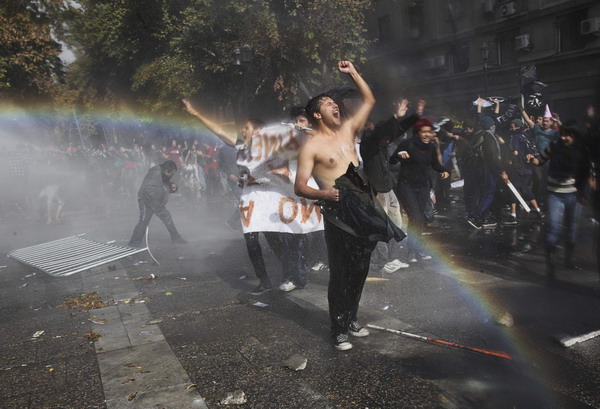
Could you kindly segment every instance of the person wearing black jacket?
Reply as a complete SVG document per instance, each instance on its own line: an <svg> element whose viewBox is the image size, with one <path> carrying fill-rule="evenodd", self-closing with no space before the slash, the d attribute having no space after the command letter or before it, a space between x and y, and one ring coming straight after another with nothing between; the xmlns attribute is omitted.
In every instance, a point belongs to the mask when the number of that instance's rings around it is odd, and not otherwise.
<svg viewBox="0 0 600 409"><path fill-rule="evenodd" d="M132 247L139 247L143 240L146 229L153 215L156 214L165 225L171 236L172 242L180 244L188 243L180 235L175 226L170 213L166 208L170 193L176 192L177 188L176 184L170 181L177 169L176 165L172 160L167 160L159 165L150 168L144 179L138 192L138 199L140 214L139 221L134 230L128 245Z"/></svg>
<svg viewBox="0 0 600 409"><path fill-rule="evenodd" d="M416 113L407 116L409 100L400 97L394 104L394 113L389 119L376 125L372 131L364 135L360 144L360 154L363 160L363 166L372 187L376 194L376 199L390 218L400 228L402 220L399 202L393 190L397 183L397 176L389 163L390 155L388 147L402 136L419 119L419 115L423 112L425 101L420 100ZM388 243L382 242L378 244L375 254L380 256L373 259L374 264L384 264L381 272L392 273L409 265L399 260L399 246L397 242L392 241Z"/></svg>
<svg viewBox="0 0 600 409"><path fill-rule="evenodd" d="M573 260L577 234L576 223L579 212L579 202L584 191L586 178L581 176L582 168L581 164L585 157L580 147L583 132L575 120L564 122L560 129L560 139L549 144L540 155L539 159L533 159L533 163L538 166L542 166L549 161L546 205L547 209L546 228L546 253L547 275L549 279L554 277L556 258L556 248L563 230L565 237L565 252L564 263L566 268L574 268Z"/></svg>
<svg viewBox="0 0 600 409"><path fill-rule="evenodd" d="M409 232L408 237L409 262L416 262L418 255L422 260L431 258L418 250L418 240L424 226L424 212L430 193L431 186L428 171L430 167L441 174L442 179L449 177L449 173L440 163L435 145L431 142L435 135L432 123L426 119L419 119L413 126L413 137L401 142L390 159L391 165L401 161L401 166L398 183L399 198L409 218L407 226Z"/></svg>
<svg viewBox="0 0 600 409"><path fill-rule="evenodd" d="M477 208L473 218L468 220L471 225L479 230L482 227L494 227L501 218L502 195L500 189L503 186L499 184L500 180L505 183L509 181L502 158L501 144L495 133L495 123L493 119L489 117L482 117L481 124L483 130L476 135L482 138L483 160L483 187ZM493 213L494 219L488 219L489 212Z"/></svg>

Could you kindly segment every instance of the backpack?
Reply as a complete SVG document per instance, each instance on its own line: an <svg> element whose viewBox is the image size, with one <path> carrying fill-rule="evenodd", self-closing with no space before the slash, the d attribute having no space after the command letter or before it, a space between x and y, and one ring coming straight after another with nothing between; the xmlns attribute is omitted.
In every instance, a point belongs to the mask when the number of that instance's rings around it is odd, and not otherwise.
<svg viewBox="0 0 600 409"><path fill-rule="evenodd" d="M461 166L468 168L478 168L482 166L484 161L483 145L484 137L479 131L475 136L474 144L469 144L463 155L461 162Z"/></svg>

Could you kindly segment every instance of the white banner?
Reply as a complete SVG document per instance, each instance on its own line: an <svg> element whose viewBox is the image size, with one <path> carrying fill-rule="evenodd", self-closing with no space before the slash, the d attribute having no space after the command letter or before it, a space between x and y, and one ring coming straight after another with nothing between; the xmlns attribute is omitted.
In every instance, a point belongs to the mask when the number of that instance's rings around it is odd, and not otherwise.
<svg viewBox="0 0 600 409"><path fill-rule="evenodd" d="M294 192L298 153L306 137L305 133L296 130L292 125L281 124L263 128L260 133L253 136L249 146L238 148L237 163L245 181L240 200L240 209L243 232L264 232L307 233L323 230L323 222L319 207L311 200L296 196ZM311 178L309 186L318 189L316 182Z"/></svg>

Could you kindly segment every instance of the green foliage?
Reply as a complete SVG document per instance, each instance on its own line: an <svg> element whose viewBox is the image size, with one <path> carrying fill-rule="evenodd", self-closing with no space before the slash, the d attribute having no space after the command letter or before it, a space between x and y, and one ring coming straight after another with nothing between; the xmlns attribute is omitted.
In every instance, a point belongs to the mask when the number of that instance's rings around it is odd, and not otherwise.
<svg viewBox="0 0 600 409"><path fill-rule="evenodd" d="M251 105L272 108L303 102L309 97L333 85L339 78L333 68L338 60L347 59L359 64L364 61L368 43L364 35L364 13L371 4L368 0L88 0L81 0L69 24L70 30L68 41L79 48L79 57L71 69L69 76L71 86L79 101L86 104L102 101L116 104L123 100L139 104L152 111L173 112L182 110L179 99L184 96L196 96L205 101L223 105L228 103L239 104L244 80ZM241 68L233 63L233 50L246 44L253 48L253 61Z"/></svg>
<svg viewBox="0 0 600 409"><path fill-rule="evenodd" d="M0 4L0 97L5 100L11 100L16 102L34 99L40 99L45 100L55 98L59 92L63 73L63 66L59 56L62 48L55 38L63 34L62 27L59 22L62 14L68 11L67 5L61 0L42 0L36 1L14 0Z"/></svg>

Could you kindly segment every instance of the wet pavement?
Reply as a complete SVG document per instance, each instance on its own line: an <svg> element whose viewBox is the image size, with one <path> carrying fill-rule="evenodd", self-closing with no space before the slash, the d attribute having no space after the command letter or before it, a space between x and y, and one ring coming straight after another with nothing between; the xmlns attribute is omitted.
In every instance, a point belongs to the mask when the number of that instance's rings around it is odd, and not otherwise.
<svg viewBox="0 0 600 409"><path fill-rule="evenodd" d="M307 288L286 293L275 291L254 298L247 293L258 284L248 263L243 237L224 226L234 204L226 198L189 208L173 200L170 207L181 234L191 242L187 245L171 245L167 231L156 219L151 224L151 247L161 266L154 266L147 255L137 256L67 277L55 279L6 257L0 272L0 408L217 408L228 393L241 389L247 401L238 408L579 408L600 407L600 337L564 349L557 339L600 330L600 280L593 260L591 224L584 214L576 270L559 269L555 283L545 280L541 224L532 217L523 217L518 226L476 231L467 225L457 210L439 214L425 237L433 259L419 262L390 275L372 271L365 286L359 317L362 322L486 350L507 352L510 360L371 329L368 338L352 338L353 350L338 352L329 343L329 321L326 297L328 270L311 271ZM5 252L83 232L95 240L126 242L137 219L135 203L114 208L109 215L94 216L84 211L71 215L67 224L54 226L39 225L24 215L2 220L0 251ZM96 291L108 306L101 309L65 308L65 299ZM278 260L265 248L268 271L274 282L281 280ZM308 359L306 369L294 372L283 363L294 354ZM155 273L155 280L135 280ZM101 335L96 342L89 339L91 333ZM34 339L35 331L46 331Z"/></svg>

